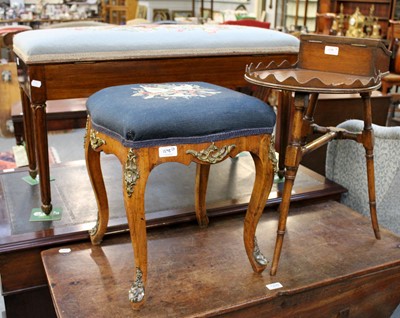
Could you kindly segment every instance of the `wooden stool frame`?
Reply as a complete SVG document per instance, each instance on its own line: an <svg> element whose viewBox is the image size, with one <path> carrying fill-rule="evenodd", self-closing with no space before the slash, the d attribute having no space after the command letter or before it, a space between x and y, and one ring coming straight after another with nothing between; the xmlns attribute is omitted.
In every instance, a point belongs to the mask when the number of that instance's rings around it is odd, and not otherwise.
<svg viewBox="0 0 400 318"><path fill-rule="evenodd" d="M269 134L256 135L232 138L219 141L194 144L176 144L177 156L169 157L160 157L158 146L134 149L125 147L117 140L105 134L94 130L89 115L87 123L85 141L85 155L88 173L93 187L98 207L98 220L96 225L90 232L92 244L100 244L106 231L109 217L109 210L106 190L101 170L100 153L113 154L119 159L123 168L123 195L133 249L136 270L133 283L129 293L129 298L134 309L140 308L144 304L147 279L147 246L145 212L144 202L146 183L152 169L158 165L168 162L177 162L188 165L192 162L197 163L195 183L195 210L198 223L201 227L206 227L209 221L206 210L206 194L210 165L220 162L243 151L249 151L255 163L255 178L254 185L244 222L244 230L243 234L245 249L251 265L255 272L260 273L266 268L268 262L258 246L255 234L258 223L263 211L273 183L276 161L274 147Z"/></svg>

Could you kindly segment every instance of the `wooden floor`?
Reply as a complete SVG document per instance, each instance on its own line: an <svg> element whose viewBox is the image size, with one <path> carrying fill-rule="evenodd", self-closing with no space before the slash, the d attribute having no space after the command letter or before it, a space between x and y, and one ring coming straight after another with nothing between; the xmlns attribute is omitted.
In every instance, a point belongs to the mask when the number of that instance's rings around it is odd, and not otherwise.
<svg viewBox="0 0 400 318"><path fill-rule="evenodd" d="M272 277L266 272L260 275L253 273L246 257L242 238L243 216L231 216L213 221L207 229L201 229L194 225L174 226L167 228L150 230L148 239L149 253L149 275L146 306L138 312L131 309L128 299L128 290L133 281L133 255L128 235L108 237L100 247L85 243L67 246L73 251L63 255L55 248L41 252L58 317L211 317L215 316L232 317L389 317L400 302L400 238L382 229L382 240L375 240L369 219L334 201L327 202L292 209L288 222L288 230L277 276ZM266 257L271 260L277 225L277 213L264 213L260 223L257 236L260 248ZM265 285L278 282L284 287L274 290L268 290Z"/></svg>
<svg viewBox="0 0 400 318"><path fill-rule="evenodd" d="M61 221L49 222L29 222L31 208L40 206L39 186L30 186L21 179L27 175L26 170L0 174L0 268L2 287L8 318L17 317L56 317L49 292L47 280L40 255L41 251L55 247L89 241L88 230L95 224L97 212L95 201L86 170L84 160L51 166L51 175L55 179L52 183L53 206L62 208L63 212ZM185 224L194 224L195 218L193 207L194 166L187 167L179 164L165 164L155 169L149 179L146 192L147 223L149 228L162 228L168 225ZM215 166L211 170L207 203L211 221L225 215L243 215L250 195L254 176L254 168L251 157L243 156L237 160L225 162ZM103 159L103 168L107 189L109 193L110 215L109 237L128 230L122 198L121 165L112 157ZM293 201L301 203L318 200L338 199L345 189L329 181L308 169L302 167L299 171L293 192ZM275 210L280 200L283 183L276 182L266 205Z"/></svg>

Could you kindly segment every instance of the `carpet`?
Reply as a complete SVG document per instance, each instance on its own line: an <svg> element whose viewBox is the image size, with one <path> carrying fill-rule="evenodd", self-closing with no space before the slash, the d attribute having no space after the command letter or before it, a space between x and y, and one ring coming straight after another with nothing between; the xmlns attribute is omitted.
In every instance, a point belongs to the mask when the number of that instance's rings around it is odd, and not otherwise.
<svg viewBox="0 0 400 318"><path fill-rule="evenodd" d="M4 152L0 152L0 170L4 170L9 169L16 168L16 164L14 156L12 152L13 151L8 151Z"/></svg>
<svg viewBox="0 0 400 318"><path fill-rule="evenodd" d="M0 152L0 170L4 170L13 169L26 166L28 165L27 159L21 158L21 151L17 151L14 149L12 150ZM58 155L57 151L54 147L50 147L49 150L49 163L52 164L60 163L61 161ZM18 154L15 153L18 152ZM26 158L26 153L25 156Z"/></svg>

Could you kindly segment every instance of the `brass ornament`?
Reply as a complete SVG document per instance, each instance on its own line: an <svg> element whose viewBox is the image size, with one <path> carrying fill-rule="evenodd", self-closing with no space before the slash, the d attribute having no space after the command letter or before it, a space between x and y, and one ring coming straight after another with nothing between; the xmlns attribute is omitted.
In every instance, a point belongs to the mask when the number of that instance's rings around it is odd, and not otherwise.
<svg viewBox="0 0 400 318"><path fill-rule="evenodd" d="M269 145L269 149L268 156L272 163L273 167L274 173L278 173L279 169L278 164L278 160L276 156L275 147L275 145L274 136L271 136L271 140Z"/></svg>
<svg viewBox="0 0 400 318"><path fill-rule="evenodd" d="M356 7L356 9L354 13L350 16L348 22L349 26L347 31L346 32L346 36L349 37L359 38L363 38L367 35L364 32L365 21L365 17L360 11L359 7Z"/></svg>
<svg viewBox="0 0 400 318"><path fill-rule="evenodd" d="M131 197L134 190L134 185L135 187L136 183L140 176L139 173L136 161L136 156L134 152L132 148L128 151L127 160L125 164L124 173L124 179L126 190L127 193L129 197Z"/></svg>
<svg viewBox="0 0 400 318"><path fill-rule="evenodd" d="M140 302L144 299L145 293L144 285L143 280L143 274L140 268L138 266L136 269L136 278L129 291L128 296L130 302L136 302L134 303Z"/></svg>
<svg viewBox="0 0 400 318"><path fill-rule="evenodd" d="M43 103L39 104L31 104L31 107L33 111L35 111L40 108L41 108L45 109L46 107L46 103Z"/></svg>
<svg viewBox="0 0 400 318"><path fill-rule="evenodd" d="M225 159L229 154L236 146L235 144L224 146L220 149L215 145L214 141L208 148L199 152L198 152L194 150L187 150L186 153L189 154L193 155L195 157L200 161L212 164L217 163Z"/></svg>
<svg viewBox="0 0 400 318"><path fill-rule="evenodd" d="M344 6L342 2L340 5L340 13L336 16L337 26L336 35L339 36L344 36L345 34L345 20L346 18L344 14Z"/></svg>
<svg viewBox="0 0 400 318"><path fill-rule="evenodd" d="M98 132L93 129L91 129L90 132L90 143L93 150L95 150L105 144L106 144L105 140L102 139L97 136Z"/></svg>
<svg viewBox="0 0 400 318"><path fill-rule="evenodd" d="M267 259L261 252L259 248L256 236L254 238L254 245L253 256L256 262L261 265L264 266L265 266L268 264L268 260Z"/></svg>
<svg viewBox="0 0 400 318"><path fill-rule="evenodd" d="M99 220L97 220L95 226L88 231L90 236L94 236L97 233L99 225Z"/></svg>
<svg viewBox="0 0 400 318"><path fill-rule="evenodd" d="M88 134L89 124L90 118L88 114L87 119L85 127L84 142L84 147L86 146L86 142Z"/></svg>

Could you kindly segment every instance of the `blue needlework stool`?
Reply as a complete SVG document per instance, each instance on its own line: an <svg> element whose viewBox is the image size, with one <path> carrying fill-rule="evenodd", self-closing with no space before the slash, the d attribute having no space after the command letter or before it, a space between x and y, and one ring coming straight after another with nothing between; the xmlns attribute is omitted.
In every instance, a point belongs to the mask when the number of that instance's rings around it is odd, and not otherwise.
<svg viewBox="0 0 400 318"><path fill-rule="evenodd" d="M87 131L85 142L86 164L98 204L98 222L90 232L92 244L99 244L105 234L109 216L107 196L100 165L100 152L111 153L117 156L123 166L124 200L134 254L136 271L134 282L129 291L129 298L133 308L139 308L144 302L147 277L147 247L144 199L146 182L151 170L157 165L167 162L179 162L187 165L194 161L197 165L196 174L195 212L199 225L205 227L208 223L205 206L206 191L210 165L234 156L243 151L249 151L254 159L256 174L254 186L244 224L244 241L246 252L254 271L261 272L266 268L267 261L259 249L255 235L256 228L272 186L274 171L275 154L271 141L271 136L275 123L275 113L270 106L256 98L218 86L201 82L186 82L184 83L137 84L109 87L94 94L87 101L88 116Z"/></svg>

